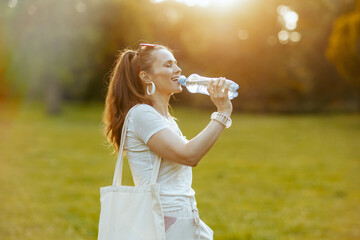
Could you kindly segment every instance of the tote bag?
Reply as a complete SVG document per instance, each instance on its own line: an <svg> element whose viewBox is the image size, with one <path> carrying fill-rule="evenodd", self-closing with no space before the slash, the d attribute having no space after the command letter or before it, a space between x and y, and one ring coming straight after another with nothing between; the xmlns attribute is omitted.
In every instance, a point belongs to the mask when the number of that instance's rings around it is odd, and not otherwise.
<svg viewBox="0 0 360 240"><path fill-rule="evenodd" d="M164 218L161 206L160 197L160 185L156 183L161 161L160 156L156 159L152 173L150 185L134 186L121 186L123 165L123 150L130 113L137 105L130 109L125 119L122 130L118 156L115 169L112 186L100 187L100 200L101 206L99 223L98 240L165 240L165 233Z"/></svg>

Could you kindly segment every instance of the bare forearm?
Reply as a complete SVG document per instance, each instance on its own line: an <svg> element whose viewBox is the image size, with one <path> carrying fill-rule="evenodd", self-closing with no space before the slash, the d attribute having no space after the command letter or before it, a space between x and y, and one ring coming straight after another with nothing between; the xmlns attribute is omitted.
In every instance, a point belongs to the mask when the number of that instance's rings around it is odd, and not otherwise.
<svg viewBox="0 0 360 240"><path fill-rule="evenodd" d="M207 126L207 127L202 130L199 134L188 142L186 147L186 151L189 155L192 162L195 162L194 166L195 165L199 162L204 155L208 152L218 139L225 128L224 125L216 121L212 120Z"/></svg>

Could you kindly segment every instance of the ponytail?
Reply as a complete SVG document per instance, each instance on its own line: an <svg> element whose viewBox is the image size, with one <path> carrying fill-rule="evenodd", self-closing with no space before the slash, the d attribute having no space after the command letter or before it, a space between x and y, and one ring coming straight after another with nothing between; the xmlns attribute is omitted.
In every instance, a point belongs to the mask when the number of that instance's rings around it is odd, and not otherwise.
<svg viewBox="0 0 360 240"><path fill-rule="evenodd" d="M105 126L105 135L108 141L115 147L115 151L119 152L119 147L121 135L121 131L126 115L130 108L139 103L144 103L152 105L151 101L145 97L145 90L140 78L137 73L137 52L132 50L126 50L119 53L119 55L110 76L110 80L105 102L105 108L103 116L103 123Z"/></svg>
<svg viewBox="0 0 360 240"><path fill-rule="evenodd" d="M115 148L118 153L122 128L126 114L135 105L141 103L152 105L152 101L145 97L145 88L139 76L139 71L150 71L154 60L152 55L153 51L160 49L169 49L164 46L155 44L150 47L140 45L140 48L136 51L126 49L119 53L113 69L110 76L110 80L105 102L105 107L102 121L104 125L104 132L107 139Z"/></svg>

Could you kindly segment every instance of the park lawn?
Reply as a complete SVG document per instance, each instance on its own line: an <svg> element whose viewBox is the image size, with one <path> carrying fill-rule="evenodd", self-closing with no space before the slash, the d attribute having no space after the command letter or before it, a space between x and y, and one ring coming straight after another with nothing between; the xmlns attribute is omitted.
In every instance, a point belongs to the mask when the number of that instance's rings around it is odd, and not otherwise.
<svg viewBox="0 0 360 240"><path fill-rule="evenodd" d="M360 114L296 115L253 115L236 113L232 116L233 126L225 131L218 142L193 171L193 182L201 218L214 230L216 239L360 239ZM43 105L23 105L15 112L11 107L2 105L0 109L0 216L0 240L77 239L96 239L100 208L99 187L111 185L116 158L103 135L101 125L102 106L98 104L79 105L65 104L63 116L50 118L44 114ZM183 133L190 139L203 129L209 121L211 111L202 111L174 106L174 114ZM132 184L130 172L126 168L124 184Z"/></svg>

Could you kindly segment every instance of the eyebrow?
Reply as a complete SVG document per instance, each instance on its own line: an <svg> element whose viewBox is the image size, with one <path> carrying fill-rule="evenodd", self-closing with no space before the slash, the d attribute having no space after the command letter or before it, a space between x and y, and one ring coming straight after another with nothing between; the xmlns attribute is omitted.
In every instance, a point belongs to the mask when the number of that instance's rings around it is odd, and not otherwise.
<svg viewBox="0 0 360 240"><path fill-rule="evenodd" d="M170 63L168 62L172 63L176 63L177 65L177 61L175 60L176 61L172 60L168 60L164 62L166 63Z"/></svg>

